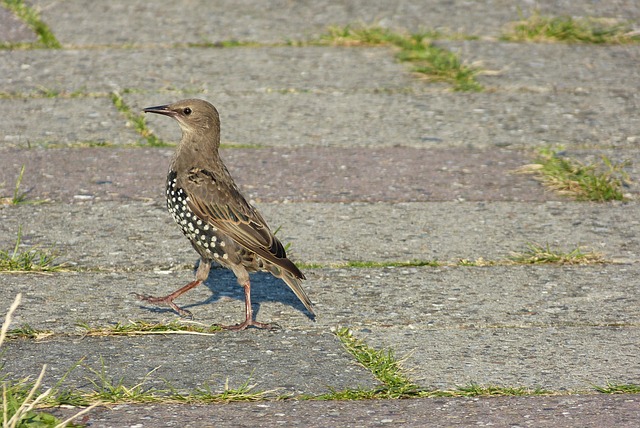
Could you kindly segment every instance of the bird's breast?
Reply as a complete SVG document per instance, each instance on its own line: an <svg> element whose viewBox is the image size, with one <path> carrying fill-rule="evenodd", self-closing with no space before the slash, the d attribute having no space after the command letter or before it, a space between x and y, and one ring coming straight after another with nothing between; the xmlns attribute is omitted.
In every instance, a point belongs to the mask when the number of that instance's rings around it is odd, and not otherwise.
<svg viewBox="0 0 640 428"><path fill-rule="evenodd" d="M174 171L170 171L167 178L166 187L166 192L167 208L174 220L180 227L183 233L191 242L200 255L207 258L219 261L223 264L229 259L230 255L229 251L235 249L236 244L223 234L215 227L196 215L189 206L189 197L184 190L177 183L177 175Z"/></svg>

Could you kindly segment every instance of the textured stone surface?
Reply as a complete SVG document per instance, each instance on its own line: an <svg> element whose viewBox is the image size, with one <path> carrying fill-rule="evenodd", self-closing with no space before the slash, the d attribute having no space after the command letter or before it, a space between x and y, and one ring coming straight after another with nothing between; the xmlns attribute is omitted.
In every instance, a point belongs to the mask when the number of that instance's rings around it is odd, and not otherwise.
<svg viewBox="0 0 640 428"><path fill-rule="evenodd" d="M592 385L638 382L638 256L640 249L636 183L625 185L630 203L577 203L548 193L529 178L509 172L534 156L532 149L559 143L581 161L606 156L638 162L638 46L507 43L496 41L506 24L537 9L544 14L605 17L629 20L636 29L640 12L635 2L502 1L298 2L146 2L141 0L104 2L38 0L30 2L65 47L59 50L0 50L0 195L11 197L22 164L27 168L21 190L43 203L0 207L0 249L12 252L20 224L25 245L56 246L77 271L51 274L0 274L0 310L5 312L14 293L24 293L14 328L24 324L56 333L43 339L12 339L2 348L3 375L13 379L36 375L44 362L50 366L45 383L54 384L76 363L83 362L65 379L66 386L88 390L100 370L113 382L190 390L210 386L215 393L247 383L276 394L318 394L333 389L379 387L378 381L345 352L330 328L343 324L372 347L392 349L403 360L406 375L423 387L453 388L470 382L593 393ZM133 111L187 97L207 98L221 109L223 142L243 145L223 152L233 174L285 242L296 260L329 264L358 261L502 259L534 242L568 251L581 244L614 261L603 265L308 269L306 286L319 314L315 324L285 285L267 275L253 276L256 317L282 326L275 332L251 330L239 334L82 337L78 322L100 327L136 320L159 322L177 319L173 312L140 304L128 293L166 294L191 280L195 254L165 211L161 191L171 149L94 147L82 150L79 145L106 143L123 146L141 139L109 98L117 90ZM122 405L96 410L83 422L95 426L249 426L300 425L371 426L478 425L541 426L631 426L637 419L638 395L585 395L573 396L340 402L272 401L204 406ZM319 36L330 26L355 22L373 23L399 31L437 30L480 36L475 41L439 40L438 46L457 52L464 63L481 66L485 93L459 93L415 75L386 47L300 47L282 42ZM179 299L200 322L234 324L242 318L242 294L231 272L215 269L206 283ZM0 42L33 41L24 24L0 8ZM177 141L180 132L172 121L149 118L148 126L166 141ZM233 39L270 44L218 49L214 43ZM638 166L627 169L637 180Z"/></svg>

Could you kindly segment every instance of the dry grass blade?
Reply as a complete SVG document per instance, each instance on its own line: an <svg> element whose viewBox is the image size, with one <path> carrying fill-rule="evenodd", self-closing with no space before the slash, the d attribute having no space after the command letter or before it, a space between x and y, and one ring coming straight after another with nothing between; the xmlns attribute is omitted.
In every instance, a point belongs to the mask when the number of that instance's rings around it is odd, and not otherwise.
<svg viewBox="0 0 640 428"><path fill-rule="evenodd" d="M5 317L5 320L0 330L0 346L2 346L8 330L13 318L13 314L19 305L21 301L22 295L23 294L19 293L14 300L7 313Z"/></svg>
<svg viewBox="0 0 640 428"><path fill-rule="evenodd" d="M97 403L85 409L66 420L61 422L56 418L51 415L45 414L36 414L35 410L39 404L43 402L52 392L51 387L42 393L38 393L46 371L46 365L43 365L41 372L34 383L24 397L20 397L15 407L9 405L9 395L15 395L14 391L10 391L11 386L7 381L2 380L2 400L3 404L2 423L2 428L11 428L31 426L46 427L54 426L55 428L68 426L72 420L89 411L100 403ZM13 319L13 315L21 302L22 296L19 292L10 308L5 316L5 320L0 329L0 345L1 347L6 337L10 325ZM32 423L25 424L25 418L34 419L38 419ZM12 396L12 401L17 401L16 397Z"/></svg>

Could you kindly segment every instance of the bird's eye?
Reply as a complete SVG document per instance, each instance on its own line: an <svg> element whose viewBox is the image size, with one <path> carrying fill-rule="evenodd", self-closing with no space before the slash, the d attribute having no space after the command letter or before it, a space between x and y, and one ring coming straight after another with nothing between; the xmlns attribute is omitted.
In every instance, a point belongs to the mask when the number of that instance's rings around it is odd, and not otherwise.
<svg viewBox="0 0 640 428"><path fill-rule="evenodd" d="M191 108L188 107L184 109L183 112L186 115L190 115L192 112Z"/></svg>

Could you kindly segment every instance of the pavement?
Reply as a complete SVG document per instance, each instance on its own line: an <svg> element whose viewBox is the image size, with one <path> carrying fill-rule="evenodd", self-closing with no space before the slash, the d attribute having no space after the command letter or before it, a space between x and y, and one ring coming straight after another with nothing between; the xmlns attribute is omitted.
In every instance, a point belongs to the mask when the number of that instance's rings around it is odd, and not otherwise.
<svg viewBox="0 0 640 428"><path fill-rule="evenodd" d="M19 292L24 296L13 323L54 333L42 339L12 339L1 350L2 373L12 379L35 376L46 362L45 384L87 391L97 371L114 381L189 392L202 387L217 393L249 383L257 391L270 391L265 401L202 405L172 404L116 404L95 409L81 421L91 427L220 426L636 426L640 420L640 394L598 395L593 386L640 383L640 209L637 180L640 161L640 47L500 42L498 36L507 24L537 8L544 14L610 17L640 23L640 7L633 2L467 1L220 1L150 2L139 0L101 2L29 0L64 48L0 50L0 197L10 197L22 164L26 167L21 187L36 204L0 205L0 249L12 249L20 226L24 245L55 249L73 271L48 274L0 273L0 310L4 312ZM325 267L306 269L305 287L318 311L315 323L284 284L263 273L252 276L256 319L281 325L278 331L219 332L214 335L85 336L79 323L99 328L135 320L158 323L178 319L171 311L150 307L132 299L131 292L161 295L190 282L197 257L164 208L164 176L173 148L140 146L141 136L111 100L116 91L132 111L189 97L206 98L219 108L222 124L222 156L244 192L287 243L294 261ZM479 93L452 92L447 85L427 82L395 59L392 47L300 47L293 42L319 37L329 26L371 22L398 31L434 30L477 36L477 40L445 40L436 43L487 71L478 78L487 89ZM294 398L350 388L375 389L381 382L345 351L332 329L345 326L371 347L393 350L408 377L422 388L448 390L471 384L547 389L556 395L349 401L307 401ZM560 143L571 157L589 161L605 154L615 161L632 160L628 201L615 203L578 202L552 193L516 168L532 162L533 149ZM230 272L214 268L207 282L179 300L203 324L232 324L242 320L243 295ZM582 266L520 265L460 266L459 260L504 261L533 242L567 250L580 246L603 255L607 262ZM0 43L35 42L35 32L0 5ZM164 117L147 117L148 126L164 141L177 142L180 128ZM387 266L408 260L439 261L441 266ZM229 40L257 42L250 46L216 48ZM373 262L370 267L344 267L351 262ZM58 415L71 415L76 409L50 409Z"/></svg>

